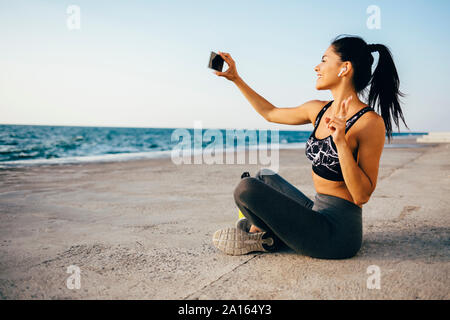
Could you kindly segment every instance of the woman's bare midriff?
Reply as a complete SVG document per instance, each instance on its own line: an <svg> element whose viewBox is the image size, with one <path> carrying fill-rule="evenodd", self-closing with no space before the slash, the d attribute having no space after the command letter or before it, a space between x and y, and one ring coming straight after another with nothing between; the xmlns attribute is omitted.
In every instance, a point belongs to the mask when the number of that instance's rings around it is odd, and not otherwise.
<svg viewBox="0 0 450 320"><path fill-rule="evenodd" d="M317 193L325 194L335 196L349 201L354 203L353 199L344 182L337 181L333 181L322 178L312 171L312 176L314 185ZM361 208L362 208L362 205L357 205Z"/></svg>

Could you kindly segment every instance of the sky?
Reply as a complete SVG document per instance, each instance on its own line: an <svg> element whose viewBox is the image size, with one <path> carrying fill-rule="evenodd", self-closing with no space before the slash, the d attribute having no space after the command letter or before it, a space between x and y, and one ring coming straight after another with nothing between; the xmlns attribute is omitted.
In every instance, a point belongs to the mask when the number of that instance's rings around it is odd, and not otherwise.
<svg viewBox="0 0 450 320"><path fill-rule="evenodd" d="M295 107L313 99L332 100L331 91L316 91L316 66L333 38L340 34L360 35L367 43L380 43L390 47L400 78L400 89L407 97L401 98L403 114L409 130L400 121L400 132L449 131L450 103L446 96L449 87L450 73L449 53L450 0L344 1L326 0L318 1L233 0L225 1L177 1L131 0L115 1L77 0L66 1L48 0L10 1L0 0L0 124L70 125L91 126L193 128L195 121L200 121L203 128L236 128L298 130L312 130L312 124L297 126L269 123L250 104L234 83L216 75L207 66L211 51L228 52L236 62L237 70L242 79L255 91L277 107ZM374 4L379 10L379 28L371 28L367 21L375 14L367 9ZM79 8L79 15L71 9L73 5Z"/></svg>

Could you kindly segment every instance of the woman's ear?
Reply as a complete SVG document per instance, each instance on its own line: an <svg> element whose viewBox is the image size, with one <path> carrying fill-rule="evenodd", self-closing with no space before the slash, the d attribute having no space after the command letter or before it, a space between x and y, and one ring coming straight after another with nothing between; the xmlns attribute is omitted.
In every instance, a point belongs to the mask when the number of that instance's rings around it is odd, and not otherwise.
<svg viewBox="0 0 450 320"><path fill-rule="evenodd" d="M344 63L344 66L346 70L345 71L346 74L350 74L351 69L352 71L352 66L351 62L348 61Z"/></svg>

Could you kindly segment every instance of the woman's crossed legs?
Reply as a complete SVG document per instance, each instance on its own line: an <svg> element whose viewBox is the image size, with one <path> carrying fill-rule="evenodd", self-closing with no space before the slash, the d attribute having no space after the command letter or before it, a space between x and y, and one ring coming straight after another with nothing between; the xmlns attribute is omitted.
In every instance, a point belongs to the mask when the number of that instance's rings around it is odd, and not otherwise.
<svg viewBox="0 0 450 320"><path fill-rule="evenodd" d="M327 219L321 214L312 210L314 202L291 184L274 172L268 169L262 169L257 173L256 177L248 177L242 178L234 191L234 198L238 207L246 218L254 225L269 235L273 235L277 243L280 240L296 251L300 251L309 255L313 256L325 246L329 240L331 227Z"/></svg>

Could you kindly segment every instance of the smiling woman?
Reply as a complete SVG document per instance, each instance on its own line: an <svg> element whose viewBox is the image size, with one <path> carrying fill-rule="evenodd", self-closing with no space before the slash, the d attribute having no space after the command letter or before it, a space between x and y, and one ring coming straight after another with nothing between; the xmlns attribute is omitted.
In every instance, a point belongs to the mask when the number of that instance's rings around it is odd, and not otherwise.
<svg viewBox="0 0 450 320"><path fill-rule="evenodd" d="M399 90L399 78L390 51L386 46L378 44L368 45L362 38L354 36L337 36L323 54L321 63L314 68L318 76L316 84L316 90L330 90L334 99L330 101L309 101L295 108L277 108L250 88L237 74L235 62L228 53L220 53L229 67L228 71L215 73L235 83L257 112L270 122L296 125L314 123L314 130L306 143L305 154L312 163L312 175L316 193L315 202L272 170L262 169L253 177L244 174L234 193L234 199L244 218L238 221L236 228L227 228L216 231L213 236L215 246L229 255L243 254L254 251L276 251L283 243L298 252L317 258L335 259L350 258L359 251L362 241L362 205L368 202L377 184L379 161L384 147L386 132L389 139L392 134L391 113L397 126L399 114L404 121L398 98L402 94ZM371 83L367 105L360 100L358 95ZM379 51L378 66L372 75L373 51ZM372 108L377 102L381 116Z"/></svg>

